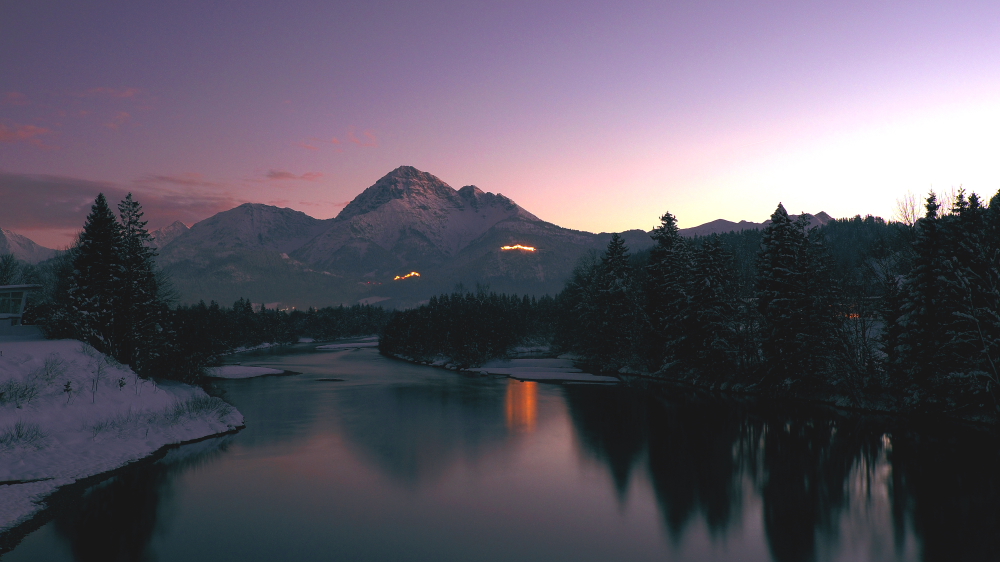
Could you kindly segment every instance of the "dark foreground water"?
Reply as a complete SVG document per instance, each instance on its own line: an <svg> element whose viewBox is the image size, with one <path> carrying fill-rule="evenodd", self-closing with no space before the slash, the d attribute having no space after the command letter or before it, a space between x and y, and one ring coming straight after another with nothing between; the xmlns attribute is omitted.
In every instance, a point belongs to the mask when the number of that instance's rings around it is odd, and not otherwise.
<svg viewBox="0 0 1000 562"><path fill-rule="evenodd" d="M807 561L818 560L1000 560L1000 448L994 435L965 428L919 428L893 421L658 396L614 387L544 385L462 375L385 359L372 350L257 356L250 363L299 371L301 375L220 382L218 389L246 415L247 428L238 434L181 447L160 460L131 469L85 491L5 556L3 561L87 561L456 560L566 561L659 560Z"/></svg>

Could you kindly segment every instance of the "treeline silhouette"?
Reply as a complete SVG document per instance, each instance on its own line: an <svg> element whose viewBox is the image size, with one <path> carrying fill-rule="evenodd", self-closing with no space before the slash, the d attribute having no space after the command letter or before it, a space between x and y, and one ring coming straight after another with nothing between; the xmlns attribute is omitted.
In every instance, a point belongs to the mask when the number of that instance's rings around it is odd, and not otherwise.
<svg viewBox="0 0 1000 562"><path fill-rule="evenodd" d="M1000 410L997 393L1000 370L1000 194L985 205L977 195L959 191L950 209L941 209L933 192L926 200L926 214L912 225L861 216L811 228L808 215L792 218L780 204L764 229L689 239L680 236L674 216L667 212L652 233L653 248L633 255L616 234L603 253L583 257L563 291L553 300L530 301L501 295L451 295L389 319L385 352L420 357L445 355L464 365L506 354L511 347L547 336L556 352L574 352L596 371L653 377L712 389L831 401L841 405L891 410L949 412L972 418L995 417ZM519 305L486 305L486 301Z"/></svg>
<svg viewBox="0 0 1000 562"><path fill-rule="evenodd" d="M390 315L381 308L364 305L296 311L272 310L240 298L230 309L215 303L173 307L169 280L163 277L155 263L156 252L144 220L141 205L129 195L119 204L116 216L101 193L96 199L76 245L41 268L27 266L10 257L0 257L0 282L40 281L45 288L25 312L25 322L39 325L49 338L76 338L128 365L142 377L156 376L192 382L202 378L205 368L216 363L222 353L267 343L293 343L303 336L321 340L379 333Z"/></svg>
<svg viewBox="0 0 1000 562"><path fill-rule="evenodd" d="M556 300L548 296L537 299L533 297L498 294L479 286L475 293L458 288L454 293L433 297L425 305L412 309L393 312L380 335L380 350L384 353L426 361L431 361L442 355L463 366L479 364L491 358L505 356L514 346L535 343L545 343L553 337L556 308Z"/></svg>

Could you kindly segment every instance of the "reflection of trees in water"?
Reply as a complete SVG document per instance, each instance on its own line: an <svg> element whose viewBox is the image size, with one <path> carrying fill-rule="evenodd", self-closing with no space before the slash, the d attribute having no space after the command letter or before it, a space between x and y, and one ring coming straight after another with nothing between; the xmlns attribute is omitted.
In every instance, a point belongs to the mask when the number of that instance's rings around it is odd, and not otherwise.
<svg viewBox="0 0 1000 562"><path fill-rule="evenodd" d="M153 560L148 548L157 524L161 506L170 499L173 475L209 461L227 448L231 437L223 437L190 445L169 451L165 457L156 462L142 464L125 470L111 478L86 490L78 501L71 502L53 519L54 530L69 546L75 560L79 562L107 562Z"/></svg>
<svg viewBox="0 0 1000 562"><path fill-rule="evenodd" d="M213 392L237 407L247 421L247 426L241 433L240 446L247 448L260 448L277 445L287 447L305 440L311 436L313 421L321 410L321 392L303 392L302 383L294 377L259 377L234 381L217 381L214 385Z"/></svg>
<svg viewBox="0 0 1000 562"><path fill-rule="evenodd" d="M644 400L644 395L618 386L610 388L587 385L572 385L564 387L569 413L585 450L598 459L607 463L620 498L625 497L633 469L645 449L647 422L647 409L639 406Z"/></svg>
<svg viewBox="0 0 1000 562"><path fill-rule="evenodd" d="M456 377L450 380L429 383L389 386L377 385L346 388L337 394L339 424L345 437L386 474L407 485L414 486L428 480L436 480L459 459L475 461L492 448L503 444L509 436L505 414L506 380L493 382L480 379Z"/></svg>
<svg viewBox="0 0 1000 562"><path fill-rule="evenodd" d="M897 512L909 513L915 528L923 543L923 559L927 561L994 561L1000 559L1000 437L981 431L965 429L964 431L923 433L911 432L893 434L891 456L894 472L894 501Z"/></svg>
<svg viewBox="0 0 1000 562"><path fill-rule="evenodd" d="M742 515L742 499L747 492L761 497L766 537L774 560L781 562L815 561L818 548L837 545L839 532L870 536L869 548L876 549L877 538L891 536L900 557L906 534L915 529L925 560L995 560L1000 548L1000 441L994 436L964 428L935 428L933 432L904 428L867 417L840 415L813 408L802 411L691 399L663 399L625 389L567 386L564 394L580 441L587 453L606 464L620 496L626 495L632 473L644 456L667 532L678 543L692 520L700 516L714 538L723 538Z"/></svg>

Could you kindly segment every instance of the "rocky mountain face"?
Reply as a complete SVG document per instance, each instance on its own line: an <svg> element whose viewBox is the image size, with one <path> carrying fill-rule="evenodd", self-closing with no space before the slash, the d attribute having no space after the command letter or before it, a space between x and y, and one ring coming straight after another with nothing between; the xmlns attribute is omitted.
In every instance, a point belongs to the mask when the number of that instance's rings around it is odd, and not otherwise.
<svg viewBox="0 0 1000 562"><path fill-rule="evenodd" d="M0 254L5 254L10 253L19 259L32 264L36 264L51 258L57 254L56 250L41 246L24 236L6 229L0 229Z"/></svg>

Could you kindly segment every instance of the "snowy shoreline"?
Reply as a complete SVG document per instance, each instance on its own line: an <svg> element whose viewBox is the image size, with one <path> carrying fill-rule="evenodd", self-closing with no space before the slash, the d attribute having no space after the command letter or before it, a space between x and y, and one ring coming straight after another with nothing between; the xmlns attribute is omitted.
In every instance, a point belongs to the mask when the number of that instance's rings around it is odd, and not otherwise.
<svg viewBox="0 0 1000 562"><path fill-rule="evenodd" d="M128 368L77 340L0 340L0 483L0 547L9 545L11 535L47 508L47 499L63 487L96 478L146 458L168 448L235 431L245 426L242 414L219 398L209 397L201 388L170 381L154 382L139 378Z"/></svg>
<svg viewBox="0 0 1000 562"><path fill-rule="evenodd" d="M587 373L578 368L572 360L566 357L528 357L492 360L477 367L461 367L453 363L451 358L442 357L434 361L425 361L397 354L383 353L387 356L412 363L466 373L488 376L501 376L525 382L604 384L617 384L621 382L618 378Z"/></svg>

